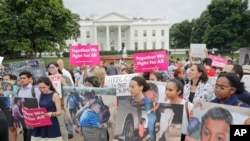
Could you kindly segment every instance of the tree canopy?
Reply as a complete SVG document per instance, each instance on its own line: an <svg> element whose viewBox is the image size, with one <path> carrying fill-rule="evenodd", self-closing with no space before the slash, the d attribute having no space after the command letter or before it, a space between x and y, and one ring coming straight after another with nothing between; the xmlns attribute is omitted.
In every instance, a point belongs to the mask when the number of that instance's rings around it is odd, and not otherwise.
<svg viewBox="0 0 250 141"><path fill-rule="evenodd" d="M190 26L186 26L186 29L183 28L183 24L187 23L189 21L184 21L173 25L170 30L170 42L175 38L175 45L185 47L191 43L206 43L208 48L215 48L223 50L234 50L238 49L242 47L250 47L250 10L248 10L248 0L212 0L210 4L208 5L207 9L203 11L199 18L194 19L190 22ZM186 37L182 37L183 33L186 33ZM190 31L192 32L187 34L186 31ZM181 45L178 44L181 43Z"/></svg>
<svg viewBox="0 0 250 141"><path fill-rule="evenodd" d="M75 39L80 35L79 24L78 25L79 15L71 13L71 11L64 7L62 0L0 0L0 38L0 47L5 49L0 52L1 54L26 52L32 57L36 57L36 53L40 53L44 51L57 51L62 50L66 47L65 40L71 37Z"/></svg>

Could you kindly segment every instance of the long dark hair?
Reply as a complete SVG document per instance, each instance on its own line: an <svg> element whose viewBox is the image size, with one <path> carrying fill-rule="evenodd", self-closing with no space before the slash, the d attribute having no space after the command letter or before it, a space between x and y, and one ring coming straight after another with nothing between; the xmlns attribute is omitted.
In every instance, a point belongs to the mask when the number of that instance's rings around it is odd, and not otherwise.
<svg viewBox="0 0 250 141"><path fill-rule="evenodd" d="M136 81L139 86L143 86L143 88L142 92L147 92L145 91L149 90L150 86L149 85L143 77L139 76L135 76L130 80Z"/></svg>
<svg viewBox="0 0 250 141"><path fill-rule="evenodd" d="M195 65L197 67L197 71L201 73L202 73L200 77L199 76L199 80L197 84L197 86L200 81L203 83L206 83L208 80L208 78L205 67L201 64L192 64ZM192 80L191 83L192 85Z"/></svg>
<svg viewBox="0 0 250 141"><path fill-rule="evenodd" d="M42 83L43 83L47 86L49 86L49 89L52 91L56 92L56 90L53 86L52 82L48 77L42 76L43 77L39 77L37 81L37 84Z"/></svg>

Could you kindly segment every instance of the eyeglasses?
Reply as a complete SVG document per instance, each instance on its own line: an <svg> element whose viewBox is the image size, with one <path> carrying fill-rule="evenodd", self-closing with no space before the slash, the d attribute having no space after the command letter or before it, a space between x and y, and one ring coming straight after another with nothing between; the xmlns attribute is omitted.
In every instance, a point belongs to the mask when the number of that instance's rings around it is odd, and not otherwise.
<svg viewBox="0 0 250 141"><path fill-rule="evenodd" d="M221 85L217 85L216 83L215 88L215 89L226 90L227 89L231 89L233 87L228 87Z"/></svg>

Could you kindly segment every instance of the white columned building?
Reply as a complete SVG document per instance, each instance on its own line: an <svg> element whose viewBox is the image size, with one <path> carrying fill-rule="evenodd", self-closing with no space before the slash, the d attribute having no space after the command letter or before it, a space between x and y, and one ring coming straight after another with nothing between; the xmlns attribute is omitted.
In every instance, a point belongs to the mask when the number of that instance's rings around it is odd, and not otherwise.
<svg viewBox="0 0 250 141"><path fill-rule="evenodd" d="M169 50L169 26L170 28L169 22L165 19L148 19L140 17L135 17L122 15L117 13L112 13L102 16L98 16L91 18L87 18L81 19L79 23L80 25L81 36L76 41L70 39L65 42L68 46L80 44L98 44L101 50L109 50L120 51L124 49L129 50L143 50L162 49Z"/></svg>

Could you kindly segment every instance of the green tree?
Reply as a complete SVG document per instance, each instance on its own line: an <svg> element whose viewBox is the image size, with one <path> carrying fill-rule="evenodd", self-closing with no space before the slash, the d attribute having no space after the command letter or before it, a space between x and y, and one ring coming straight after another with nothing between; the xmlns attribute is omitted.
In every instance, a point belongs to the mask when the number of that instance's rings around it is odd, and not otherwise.
<svg viewBox="0 0 250 141"><path fill-rule="evenodd" d="M209 25L209 22L210 16L207 10L203 11L205 12L202 12L201 16L194 21L194 23L191 34L191 43L205 43L203 39L203 37Z"/></svg>
<svg viewBox="0 0 250 141"><path fill-rule="evenodd" d="M36 57L36 53L49 50L55 51L62 50L66 47L65 40L72 37L75 39L80 35L79 26L77 22L78 19L73 19L78 17L76 14L72 14L70 10L66 9L63 4L62 0L1 0L0 11L0 27L1 25L0 34L0 46L6 48L6 52L15 52L19 53L22 51L29 53L31 57Z"/></svg>
<svg viewBox="0 0 250 141"><path fill-rule="evenodd" d="M188 20L184 20L183 22L172 25L170 29L170 47L173 48L189 48L191 41L190 43L192 29L193 27L194 21L193 19L190 23Z"/></svg>
<svg viewBox="0 0 250 141"><path fill-rule="evenodd" d="M246 0L213 0L209 6L208 7L208 12L210 16L209 25L204 36L204 43L205 41L209 49L210 48L216 48L224 50L225 49L229 50L236 49L240 48L242 45L241 41L246 39L240 34L244 31L242 31L242 17L244 14L248 6L248 1Z"/></svg>

